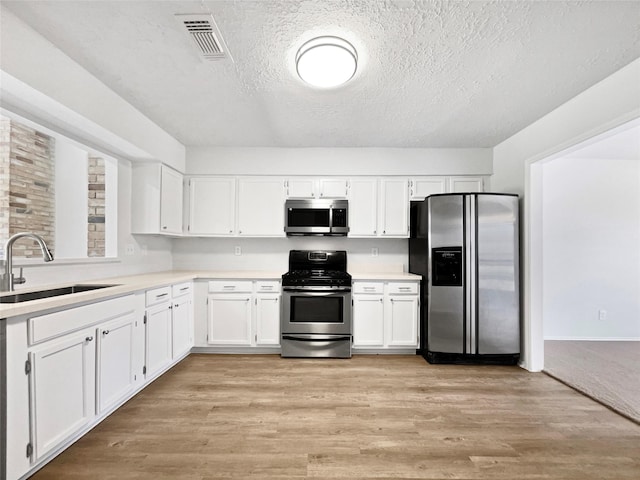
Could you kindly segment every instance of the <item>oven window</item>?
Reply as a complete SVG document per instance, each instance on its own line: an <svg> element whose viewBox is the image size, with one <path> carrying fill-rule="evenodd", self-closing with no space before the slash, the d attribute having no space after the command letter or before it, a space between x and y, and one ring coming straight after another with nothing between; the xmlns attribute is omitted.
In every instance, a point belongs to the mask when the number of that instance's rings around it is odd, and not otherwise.
<svg viewBox="0 0 640 480"><path fill-rule="evenodd" d="M343 308L344 298L340 296L332 297L302 296L292 296L290 300L291 314L290 323L343 323Z"/></svg>
<svg viewBox="0 0 640 480"><path fill-rule="evenodd" d="M288 212L287 226L292 227L329 227L329 214L330 210L327 208L317 209L319 208L290 208Z"/></svg>

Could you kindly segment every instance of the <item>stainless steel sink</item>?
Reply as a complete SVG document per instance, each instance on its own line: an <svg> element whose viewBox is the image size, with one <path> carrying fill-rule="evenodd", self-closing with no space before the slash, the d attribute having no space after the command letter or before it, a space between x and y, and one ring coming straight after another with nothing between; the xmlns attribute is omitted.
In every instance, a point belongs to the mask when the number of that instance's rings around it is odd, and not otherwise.
<svg viewBox="0 0 640 480"><path fill-rule="evenodd" d="M12 294L8 295L0 296L0 303L17 303L34 300L59 296L83 292L115 286L118 284L104 284L100 285L80 284L70 286L45 290Z"/></svg>

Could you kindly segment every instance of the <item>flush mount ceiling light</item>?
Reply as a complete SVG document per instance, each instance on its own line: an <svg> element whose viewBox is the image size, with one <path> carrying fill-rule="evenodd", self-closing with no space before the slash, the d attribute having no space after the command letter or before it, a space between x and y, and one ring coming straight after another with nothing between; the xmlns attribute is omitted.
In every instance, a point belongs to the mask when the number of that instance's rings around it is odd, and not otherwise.
<svg viewBox="0 0 640 480"><path fill-rule="evenodd" d="M310 85L321 88L330 88L344 84L353 77L357 68L357 52L351 44L342 38L331 36L323 36L312 39L301 46L296 55L296 70L301 79Z"/></svg>

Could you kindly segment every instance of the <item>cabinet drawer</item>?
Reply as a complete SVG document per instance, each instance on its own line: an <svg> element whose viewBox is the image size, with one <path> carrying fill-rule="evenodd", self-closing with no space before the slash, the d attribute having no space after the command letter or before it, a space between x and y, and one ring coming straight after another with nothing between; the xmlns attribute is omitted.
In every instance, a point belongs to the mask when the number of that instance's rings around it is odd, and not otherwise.
<svg viewBox="0 0 640 480"><path fill-rule="evenodd" d="M256 293L280 293L280 283L276 281L256 281Z"/></svg>
<svg viewBox="0 0 640 480"><path fill-rule="evenodd" d="M360 294L360 293L379 294L383 294L383 283L377 282L353 282L353 293Z"/></svg>
<svg viewBox="0 0 640 480"><path fill-rule="evenodd" d="M218 293L222 292L226 293L235 292L252 292L252 281L224 280L214 280L209 282L209 292L214 293Z"/></svg>
<svg viewBox="0 0 640 480"><path fill-rule="evenodd" d="M418 283L412 282L406 282L401 283L388 283L388 294L418 294L418 287L419 289Z"/></svg>
<svg viewBox="0 0 640 480"><path fill-rule="evenodd" d="M127 296L99 302L30 318L28 322L29 341L31 345L54 338L91 325L124 315L135 310L135 295Z"/></svg>
<svg viewBox="0 0 640 480"><path fill-rule="evenodd" d="M171 289L172 288L169 286L158 288L146 291L146 305L147 307L167 301L171 300Z"/></svg>
<svg viewBox="0 0 640 480"><path fill-rule="evenodd" d="M172 286L172 298L176 298L181 296L190 294L192 289L192 285L189 281L184 283L178 284Z"/></svg>

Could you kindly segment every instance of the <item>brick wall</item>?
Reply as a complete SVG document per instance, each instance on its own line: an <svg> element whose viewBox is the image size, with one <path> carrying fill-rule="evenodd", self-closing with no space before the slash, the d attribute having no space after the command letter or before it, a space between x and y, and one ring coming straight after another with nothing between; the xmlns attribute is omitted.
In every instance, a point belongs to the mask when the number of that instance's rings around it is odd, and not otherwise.
<svg viewBox="0 0 640 480"><path fill-rule="evenodd" d="M0 171L2 178L0 182L0 193L2 201L0 208L0 240L3 244L13 234L24 231L37 233L45 239L51 251L55 253L55 180L54 175L55 139L43 133L10 120L2 119L0 125ZM14 246L13 252L15 257L41 257L41 252L36 242L22 238Z"/></svg>
<svg viewBox="0 0 640 480"><path fill-rule="evenodd" d="M88 257L105 257L105 164L104 159L97 157L89 156L88 163L88 244L87 253Z"/></svg>

